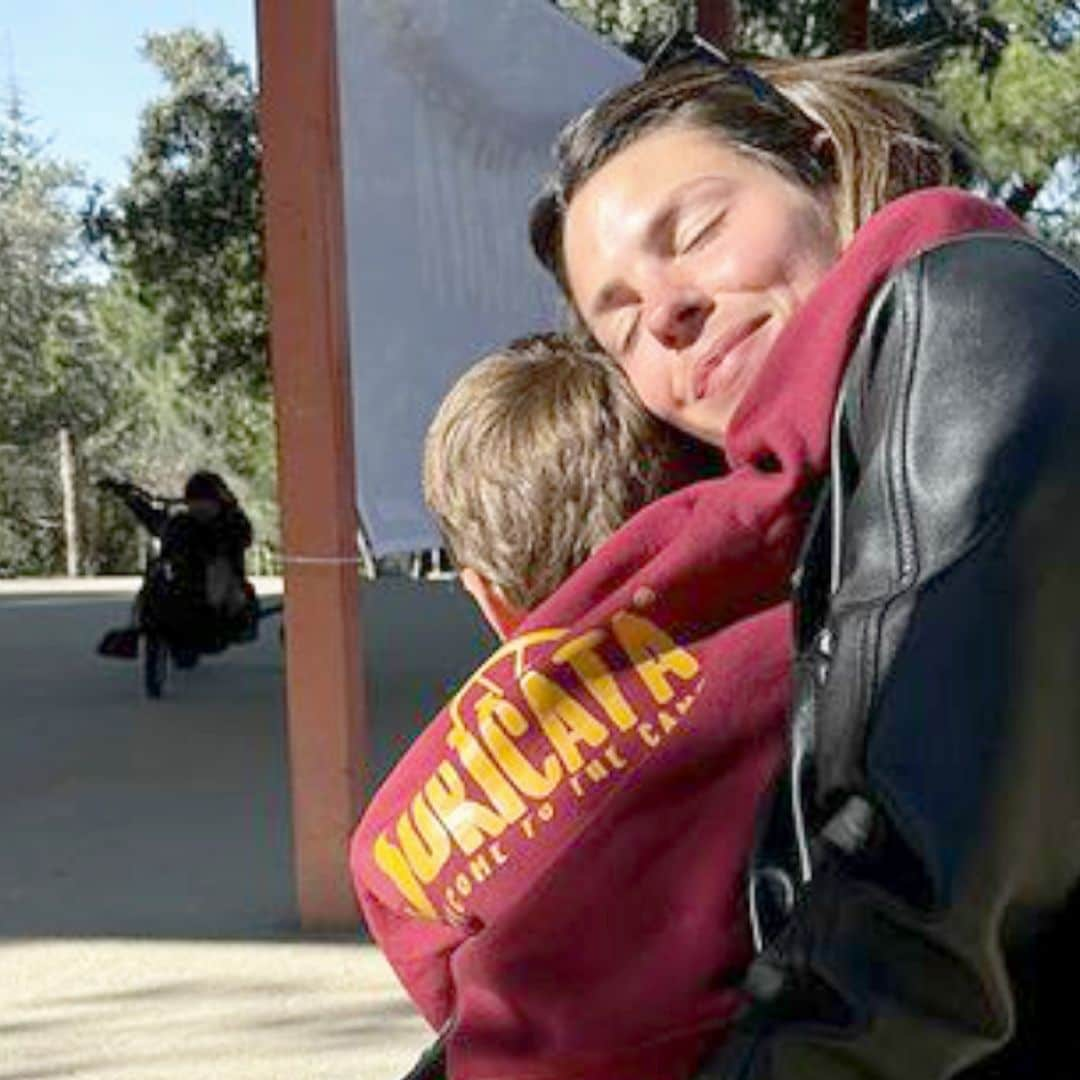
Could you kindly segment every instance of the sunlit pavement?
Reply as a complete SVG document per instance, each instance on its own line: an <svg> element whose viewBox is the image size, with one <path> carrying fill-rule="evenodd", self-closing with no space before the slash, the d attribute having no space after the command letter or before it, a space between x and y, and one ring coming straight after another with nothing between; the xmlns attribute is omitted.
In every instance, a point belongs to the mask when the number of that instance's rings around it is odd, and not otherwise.
<svg viewBox="0 0 1080 1080"><path fill-rule="evenodd" d="M3 977L0 993L0 1076L5 1078L102 1077L136 1080L214 1080L222 1078L341 1080L397 1077L404 1073L426 1035L411 1006L402 998L376 949L349 943L94 940L9 941L0 946Z"/></svg>
<svg viewBox="0 0 1080 1080"><path fill-rule="evenodd" d="M275 619L257 641L171 678L165 701L151 702L142 697L137 664L99 659L92 649L105 627L123 624L133 582L81 586L0 583L0 1080L62 1077L191 1080L241 1077L253 1080L392 1080L408 1068L429 1035L376 950L359 939L300 938L292 883L282 695L282 653ZM374 730L373 772L383 772L440 700L474 665L486 642L463 599L450 588L390 579L364 590L364 623Z"/></svg>

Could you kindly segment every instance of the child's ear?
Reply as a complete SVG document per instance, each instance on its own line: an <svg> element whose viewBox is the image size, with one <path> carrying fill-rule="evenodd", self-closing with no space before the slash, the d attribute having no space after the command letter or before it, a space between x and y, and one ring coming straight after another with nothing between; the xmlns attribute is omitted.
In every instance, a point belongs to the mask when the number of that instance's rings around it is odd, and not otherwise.
<svg viewBox="0 0 1080 1080"><path fill-rule="evenodd" d="M501 640L506 640L513 635L527 613L509 602L498 588L479 573L470 567L463 567L460 571L461 584L477 603L488 622Z"/></svg>

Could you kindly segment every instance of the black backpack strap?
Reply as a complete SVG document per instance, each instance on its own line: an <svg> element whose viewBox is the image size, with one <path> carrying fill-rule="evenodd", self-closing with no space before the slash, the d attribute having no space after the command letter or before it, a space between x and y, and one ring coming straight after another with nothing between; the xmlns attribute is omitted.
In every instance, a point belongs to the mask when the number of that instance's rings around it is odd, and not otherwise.
<svg viewBox="0 0 1080 1080"><path fill-rule="evenodd" d="M426 1049L411 1070L401 1080L447 1080L448 1076L445 1057L445 1041L449 1024L439 1035L435 1042Z"/></svg>

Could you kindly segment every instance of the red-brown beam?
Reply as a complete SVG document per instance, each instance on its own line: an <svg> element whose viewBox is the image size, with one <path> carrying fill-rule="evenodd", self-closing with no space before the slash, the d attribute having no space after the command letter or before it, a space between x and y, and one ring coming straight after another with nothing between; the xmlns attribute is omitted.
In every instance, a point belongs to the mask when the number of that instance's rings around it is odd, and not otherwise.
<svg viewBox="0 0 1080 1080"><path fill-rule="evenodd" d="M697 0L697 31L700 36L713 43L725 48L731 48L735 42L738 20L737 0Z"/></svg>
<svg viewBox="0 0 1080 1080"><path fill-rule="evenodd" d="M869 42L869 0L844 0L841 4L841 43L843 51L849 51L867 49Z"/></svg>
<svg viewBox="0 0 1080 1080"><path fill-rule="evenodd" d="M352 929L358 921L347 873L346 840L360 807L366 730L359 621L355 498L348 359L343 214L333 0L257 0L260 67L260 112L266 216L266 255L271 317L271 352L278 437L279 483L285 552L286 659L289 760L297 899L302 930L313 931Z"/></svg>

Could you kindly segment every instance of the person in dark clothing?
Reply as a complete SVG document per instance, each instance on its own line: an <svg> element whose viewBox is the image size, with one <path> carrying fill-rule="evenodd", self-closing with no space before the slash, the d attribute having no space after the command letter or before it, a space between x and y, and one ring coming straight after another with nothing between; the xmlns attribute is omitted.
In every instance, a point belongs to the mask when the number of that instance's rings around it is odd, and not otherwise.
<svg viewBox="0 0 1080 1080"><path fill-rule="evenodd" d="M255 600L245 575L245 552L254 539L250 521L224 479L213 471L197 471L185 483L182 509L174 510L127 481L107 480L101 486L120 497L142 525L161 542L157 562L136 602L137 622L161 627L178 646L184 660L202 651L218 651L230 642L250 636L254 624Z"/></svg>

